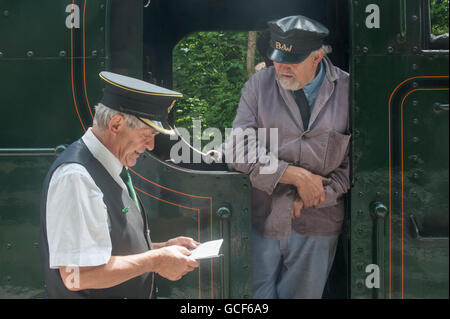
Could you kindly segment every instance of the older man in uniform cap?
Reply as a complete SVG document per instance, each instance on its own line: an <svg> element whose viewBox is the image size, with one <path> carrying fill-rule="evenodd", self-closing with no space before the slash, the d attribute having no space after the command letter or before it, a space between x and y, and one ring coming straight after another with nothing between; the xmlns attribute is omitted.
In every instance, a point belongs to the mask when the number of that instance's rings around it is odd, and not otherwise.
<svg viewBox="0 0 450 319"><path fill-rule="evenodd" d="M155 298L154 272L170 280L177 280L200 265L197 261L189 257L190 250L199 244L189 237L178 237L163 243L151 243L145 210L133 188L128 168L134 166L138 157L146 150L153 150L155 134L174 134L167 123L168 112L181 94L135 79L108 72L103 72L99 75L106 85L102 101L96 107L93 127L88 129L82 138L70 145L57 159L51 167L44 182L41 207L40 252L47 294L51 298Z"/></svg>
<svg viewBox="0 0 450 319"><path fill-rule="evenodd" d="M244 86L233 129L241 128L233 133L226 146L226 158L246 158L251 147L257 144L256 135L247 134L245 143L234 143L234 139L246 131L264 128L278 128L278 145L277 154L273 152L261 152L254 162L230 163L229 167L249 175L253 188L252 198L253 252L253 298L321 298L334 257L344 215L343 195L349 188L349 77L347 73L334 66L325 54L323 40L329 33L326 27L318 22L303 16L291 16L269 22L270 42L267 57L273 61L274 66L257 72ZM267 165L277 163L277 171L263 170ZM273 149L269 142L265 142L265 150Z"/></svg>

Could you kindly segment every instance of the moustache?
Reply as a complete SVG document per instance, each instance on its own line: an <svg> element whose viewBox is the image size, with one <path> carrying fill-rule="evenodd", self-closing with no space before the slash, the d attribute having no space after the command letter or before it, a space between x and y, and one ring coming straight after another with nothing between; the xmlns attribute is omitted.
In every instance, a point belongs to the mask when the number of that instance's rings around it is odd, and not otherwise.
<svg viewBox="0 0 450 319"><path fill-rule="evenodd" d="M280 71L279 76L279 77L284 76L291 76L295 78L296 80L296 78L295 74L294 74L290 72L282 73Z"/></svg>

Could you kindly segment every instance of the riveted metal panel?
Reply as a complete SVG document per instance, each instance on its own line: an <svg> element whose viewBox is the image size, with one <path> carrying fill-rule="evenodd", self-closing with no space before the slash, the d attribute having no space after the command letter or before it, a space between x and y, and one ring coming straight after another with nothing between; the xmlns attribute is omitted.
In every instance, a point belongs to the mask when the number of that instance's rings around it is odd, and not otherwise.
<svg viewBox="0 0 450 319"><path fill-rule="evenodd" d="M204 172L178 168L160 161L148 153L132 170L133 182L141 199L147 208L152 241L161 242L180 235L191 237L201 242L223 238L224 242L221 249L222 257L202 261L199 269L187 275L177 282L172 282L160 277L156 278L160 297L181 298L205 298L209 299L226 298L247 298L251 297L251 235L250 215L251 211L251 186L248 176L236 173L216 171Z"/></svg>
<svg viewBox="0 0 450 319"><path fill-rule="evenodd" d="M44 2L2 1L2 14L0 20L1 55L0 60L0 84L3 92L9 92L0 96L0 117L9 119L2 128L11 135L2 134L0 138L0 147L29 147L33 148L50 147L72 141L92 122L92 109L101 97L101 82L98 77L98 73L105 68L105 24L106 6L105 1L74 1L78 15L79 27L68 28L66 21L70 15L66 8L72 8L72 1Z"/></svg>
<svg viewBox="0 0 450 319"><path fill-rule="evenodd" d="M432 87L418 88L409 91L402 101L402 128L403 136L402 143L403 159L401 200L403 228L403 266L404 270L403 281L404 294L405 298L448 298L448 265L448 234L449 181L448 177L449 159L448 139L449 135L448 96L448 88L437 85Z"/></svg>
<svg viewBox="0 0 450 319"><path fill-rule="evenodd" d="M35 2L5 0L0 2L0 84L2 93L0 97L0 115L4 120L0 136L0 182L2 186L0 193L0 298L38 298L45 297L38 251L39 221L39 206L43 179L52 162L63 148L54 146L73 142L92 121L92 107L99 101L102 91L98 73L105 68L107 48L105 28L107 8L107 1L71 1ZM71 13L72 3L78 9L70 28L66 22Z"/></svg>
<svg viewBox="0 0 450 319"><path fill-rule="evenodd" d="M44 289L39 258L38 242L39 234L39 218L40 192L42 182L50 165L56 157L57 151L53 149L0 149L0 182L1 186L0 192L0 298L44 298Z"/></svg>
<svg viewBox="0 0 450 319"><path fill-rule="evenodd" d="M445 104L444 94L448 94L448 51L431 51L423 50L424 31L421 23L424 19L422 10L424 5L423 1L350 1L352 21L352 52L351 70L352 86L352 125L353 131L352 154L351 229L351 276L350 289L352 298L409 298L448 297L448 234L434 243L414 239L414 223L409 216L416 211L417 219L431 221L440 220L448 230L448 195L440 195L448 189L448 163L429 161L420 174L418 162L412 163L419 151L417 139L428 141L421 151L432 157L448 157L448 146L444 147L432 142L436 137L435 133L448 131L448 120L430 122L431 113L418 112L419 104L428 109L440 95ZM371 3L380 7L380 28L367 28L366 20L370 13L365 10ZM419 93L415 90L423 90L423 100L413 102L416 106L406 111L406 105L412 104L412 97ZM419 138L416 125L426 122L430 130L422 130ZM374 280L373 264L377 267L379 279L377 287L373 286ZM424 196L420 199L411 199L411 191ZM428 90L440 89L441 95L430 94ZM427 210L423 207L438 205L440 209ZM427 197L436 185L440 190ZM420 182L421 175L430 183Z"/></svg>

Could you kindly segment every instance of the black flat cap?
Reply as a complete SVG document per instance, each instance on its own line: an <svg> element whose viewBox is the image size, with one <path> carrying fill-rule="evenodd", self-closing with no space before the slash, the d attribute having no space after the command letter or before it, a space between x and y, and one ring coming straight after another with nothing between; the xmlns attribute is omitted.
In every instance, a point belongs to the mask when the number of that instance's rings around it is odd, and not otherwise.
<svg viewBox="0 0 450 319"><path fill-rule="evenodd" d="M300 15L285 17L278 20L273 20L268 22L271 37L270 42L270 46L267 52L267 57L276 62L286 64L296 64L301 62L308 57L310 53L320 48L323 44L323 39L327 37L329 33L328 29L320 23L316 21Z"/></svg>
<svg viewBox="0 0 450 319"><path fill-rule="evenodd" d="M141 80L105 71L99 74L100 78L105 81L105 87L103 96L101 103L108 107L124 113L134 115L147 125L164 134L173 135L174 131L167 122L169 113L177 99L182 97L181 93L169 90L149 83Z"/></svg>

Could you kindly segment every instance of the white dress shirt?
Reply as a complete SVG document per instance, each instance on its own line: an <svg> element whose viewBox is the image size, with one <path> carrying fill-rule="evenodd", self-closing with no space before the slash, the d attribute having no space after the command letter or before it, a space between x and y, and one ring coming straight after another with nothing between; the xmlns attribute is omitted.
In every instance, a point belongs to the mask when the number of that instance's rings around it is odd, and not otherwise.
<svg viewBox="0 0 450 319"><path fill-rule="evenodd" d="M55 170L49 185L47 200L47 212L46 216L49 250L50 268L57 268L61 266L95 266L106 264L110 259L112 246L110 236L110 224L106 206L103 201L103 194L85 168L81 164L68 163L62 165ZM119 175L123 167L121 163L97 138L90 129L83 135L82 139L93 156L99 161L118 184L126 190L126 186Z"/></svg>

